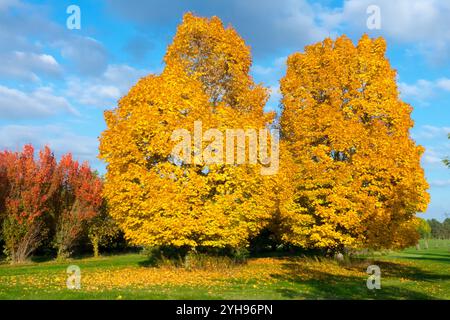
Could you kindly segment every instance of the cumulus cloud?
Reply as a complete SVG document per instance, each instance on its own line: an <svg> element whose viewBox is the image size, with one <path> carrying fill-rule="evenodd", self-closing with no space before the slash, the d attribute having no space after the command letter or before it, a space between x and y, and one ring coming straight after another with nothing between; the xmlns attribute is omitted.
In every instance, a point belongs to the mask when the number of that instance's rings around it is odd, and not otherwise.
<svg viewBox="0 0 450 320"><path fill-rule="evenodd" d="M438 165L442 164L442 159L443 159L440 154L431 149L426 149L426 150L422 158L424 163L430 165Z"/></svg>
<svg viewBox="0 0 450 320"><path fill-rule="evenodd" d="M98 107L104 108L114 106L119 98L129 90L131 86L135 84L138 79L148 74L149 72L145 70L139 70L127 65L109 65L104 73L100 77L83 79L77 78L69 78L67 84L66 95L75 101L83 105Z"/></svg>
<svg viewBox="0 0 450 320"><path fill-rule="evenodd" d="M252 68L252 73L257 76L264 78L265 78L269 77L271 81L272 81L279 78L285 71L286 67L286 62L287 58L286 56L282 56L273 60L271 65L264 66L260 65L253 65ZM263 79L266 81L269 79Z"/></svg>
<svg viewBox="0 0 450 320"><path fill-rule="evenodd" d="M37 57L44 54L41 51L43 46L54 50L58 50L63 58L76 68L73 70L83 75L97 75L102 73L106 69L108 56L104 46L94 39L87 37L81 36L67 29L64 24L58 24L50 20L50 10L46 5L7 0L6 5L1 0L3 10L0 10L0 52L14 56L14 52L27 52L28 56L34 55ZM22 64L28 64L26 59L15 61L17 68L25 68Z"/></svg>
<svg viewBox="0 0 450 320"><path fill-rule="evenodd" d="M444 169L446 173L448 169L443 163L443 159L450 157L450 144L448 141L448 136L450 133L450 127L444 126L423 125L418 128L415 128L411 136L421 144L425 146L425 151L422 157L422 163L427 167L431 169Z"/></svg>
<svg viewBox="0 0 450 320"><path fill-rule="evenodd" d="M182 1L152 0L143 2L139 0L106 0L115 13L124 18L132 21L142 28L158 25L175 24L179 22L184 12L191 11L200 15L208 16L217 15L227 24L231 23L246 40L257 56L278 51L282 48L287 48L295 50L302 50L305 45L312 42L319 41L330 35L329 31L320 24L320 13L327 9L310 3L305 0L282 0L278 1L264 0L253 0L243 1L239 0L221 1L211 1L207 2L202 0Z"/></svg>
<svg viewBox="0 0 450 320"><path fill-rule="evenodd" d="M7 79L16 79L28 81L36 81L41 80L37 74L41 74L53 76L57 76L61 74L61 67L52 55L44 54L39 54L30 52L16 51L0 54L0 59L2 62L0 65L0 77L3 77Z"/></svg>
<svg viewBox="0 0 450 320"><path fill-rule="evenodd" d="M433 90L435 86L433 82L424 79L420 79L415 83L409 84L402 82L399 83L399 90L401 95L403 99L412 99L420 101L425 103L425 100L433 96L434 93Z"/></svg>
<svg viewBox="0 0 450 320"><path fill-rule="evenodd" d="M63 112L74 114L78 113L64 97L56 95L50 87L41 87L31 92L25 92L17 89L5 87L0 85L0 119L22 119L48 117Z"/></svg>
<svg viewBox="0 0 450 320"><path fill-rule="evenodd" d="M107 65L108 55L106 50L102 44L93 38L77 36L62 40L59 40L55 42L56 47L60 47L62 56L70 61L74 63L74 70L84 75L98 75L105 71Z"/></svg>
<svg viewBox="0 0 450 320"><path fill-rule="evenodd" d="M402 82L399 83L399 88L401 95L403 99L407 99L415 100L425 105L429 104L425 101L432 98L438 95L439 92L444 91L450 91L450 79L446 78L441 78L436 80L430 81L431 80L420 79L413 84L409 84Z"/></svg>
<svg viewBox="0 0 450 320"><path fill-rule="evenodd" d="M437 81L436 86L440 89L447 91L450 91L450 79L446 78L442 78L438 80Z"/></svg>
<svg viewBox="0 0 450 320"><path fill-rule="evenodd" d="M450 58L450 33L447 32L450 28L450 21L448 17L450 14L450 2L437 0L399 0L395 1L387 0L346 0L342 7L330 12L325 12L322 16L327 27L342 30L346 30L354 34L359 34L363 32L371 33L384 36L390 40L399 43L408 43L413 45L424 54L434 63L448 62ZM368 16L367 11L368 5L375 5L379 6L381 13L381 30L368 30L366 25Z"/></svg>
<svg viewBox="0 0 450 320"><path fill-rule="evenodd" d="M188 2L180 1L152 0L143 2L139 0L106 0L115 13L124 18L134 22L141 27L177 23L184 12L189 11L205 16L218 15L226 24L231 23L244 37L258 55L276 52L281 48L292 50L302 50L304 45L321 40L328 36L333 36L337 33L345 33L358 37L363 33L382 35L395 42L412 44L415 48L428 56L434 64L450 60L450 19L450 2L438 0L345 0L340 7L332 7L325 4L321 5L305 0L282 0L278 1L262 0L249 0L211 1L193 0ZM367 30L367 9L369 5L378 5L381 10L381 30Z"/></svg>
<svg viewBox="0 0 450 320"><path fill-rule="evenodd" d="M443 163L443 159L445 159L448 154L445 153L449 150L448 148L444 148L444 144L436 147L427 147L423 156L422 157L423 164L427 165L431 167L440 168L447 168Z"/></svg>

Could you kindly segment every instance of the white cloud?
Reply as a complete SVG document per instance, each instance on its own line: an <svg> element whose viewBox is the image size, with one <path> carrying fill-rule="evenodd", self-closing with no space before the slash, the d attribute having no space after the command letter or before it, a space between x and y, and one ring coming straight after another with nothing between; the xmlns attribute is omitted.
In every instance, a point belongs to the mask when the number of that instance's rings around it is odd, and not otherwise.
<svg viewBox="0 0 450 320"><path fill-rule="evenodd" d="M6 6L4 0L0 0L3 10L0 10L0 52L11 54L15 51L32 52L40 52L42 48L58 50L62 57L73 67L73 71L77 72L83 75L92 75L96 76L104 72L108 63L108 55L106 50L102 44L96 40L90 37L81 36L74 32L66 28L65 23L53 22L49 15L49 4L36 4L28 2L13 1L8 0ZM44 63L50 64L52 62L44 57ZM65 10L60 13L65 15Z"/></svg>
<svg viewBox="0 0 450 320"><path fill-rule="evenodd" d="M14 125L0 126L0 149L17 150L21 150L25 144L32 144L36 149L40 149L47 145L52 149L58 157L64 154L71 152L75 158L84 161L88 161L98 169L103 167L101 163L96 159L98 147L98 140L94 137L85 136L76 134L68 130L61 125L30 126Z"/></svg>
<svg viewBox="0 0 450 320"><path fill-rule="evenodd" d="M281 98L281 94L280 87L278 86L270 86L269 88L271 96L277 99L280 99Z"/></svg>
<svg viewBox="0 0 450 320"><path fill-rule="evenodd" d="M126 65L109 65L104 73L100 77L83 79L77 78L70 78L67 83L66 95L75 101L83 105L99 107L103 108L115 105L118 99L123 95L136 83L138 79L148 74L149 72L145 70L139 70Z"/></svg>
<svg viewBox="0 0 450 320"><path fill-rule="evenodd" d="M446 78L442 78L438 80L437 81L437 87L441 89L446 91L450 91L450 79Z"/></svg>
<svg viewBox="0 0 450 320"><path fill-rule="evenodd" d="M287 56L281 56L272 60L272 63L266 66L256 65L252 66L252 73L255 77L256 82L262 82L269 89L270 97L268 101L265 109L268 111L280 111L278 107L280 103L281 98L281 94L279 86L279 80L284 76L286 68L286 64Z"/></svg>
<svg viewBox="0 0 450 320"><path fill-rule="evenodd" d="M161 25L165 26L179 21L184 12L191 11L203 16L219 16L226 26L231 23L251 47L253 52L257 56L269 54L288 48L294 50L301 50L308 43L319 41L331 34L330 30L322 26L319 20L321 12L328 9L317 4L312 4L305 0L255 0L203 1L199 0L185 1L150 0L146 1L134 0L123 1L119 0L107 0L108 7L117 14L135 23L142 29L156 25Z"/></svg>
<svg viewBox="0 0 450 320"><path fill-rule="evenodd" d="M0 119L20 119L51 116L63 112L68 112L73 114L77 114L76 110L71 105L64 97L55 95L52 89L48 87L41 87L29 93L0 85Z"/></svg>
<svg viewBox="0 0 450 320"><path fill-rule="evenodd" d="M399 89L401 94L403 98L410 98L420 100L424 100L432 96L434 84L431 82L426 80L420 79L414 84L408 84L401 82L399 84Z"/></svg>
<svg viewBox="0 0 450 320"><path fill-rule="evenodd" d="M436 147L427 147L423 156L422 157L423 164L433 167L447 168L443 163L443 159L445 159L447 155L446 152L449 149L444 148L444 145L440 145Z"/></svg>
<svg viewBox="0 0 450 320"><path fill-rule="evenodd" d="M433 180L429 182L429 185L433 187L450 187L450 180Z"/></svg>
<svg viewBox="0 0 450 320"><path fill-rule="evenodd" d="M259 76L267 80L266 78L270 78L271 80L275 79L279 79L279 77L281 77L284 72L286 68L286 62L287 58L286 56L282 56L273 60L271 65L267 66L257 65L253 65L252 68L252 72L257 76Z"/></svg>
<svg viewBox="0 0 450 320"><path fill-rule="evenodd" d="M380 7L382 25L381 23L382 32L398 40L407 42L416 41L427 41L431 38L440 39L439 35L447 36L441 28L448 24L447 16L450 10L450 6L443 1L425 0L399 0L395 1L383 0L347 0L344 5L343 12L343 17L348 23L362 24L365 28L368 15L366 11L369 5L376 5Z"/></svg>
<svg viewBox="0 0 450 320"><path fill-rule="evenodd" d="M428 56L431 62L436 63L450 60L450 20L450 1L432 0L346 0L341 8L324 12L321 16L328 28L337 29L348 33L359 35L363 32L384 36L398 43L410 43L423 53ZM381 19L381 30L367 30L366 22L369 16L366 11L369 5L376 5L380 7Z"/></svg>
<svg viewBox="0 0 450 320"><path fill-rule="evenodd" d="M252 72L257 75L261 75L264 76L272 74L274 71L275 70L271 67L266 67L259 65L256 65L252 66Z"/></svg>
<svg viewBox="0 0 450 320"><path fill-rule="evenodd" d="M399 43L408 43L415 46L431 58L441 60L450 58L450 18L450 1L438 0L346 0L338 7L331 1L320 4L305 0L254 0L206 1L194 0L187 2L160 0L150 0L143 2L139 0L106 0L115 13L132 21L141 27L167 24L179 21L182 14L187 11L192 11L200 15L208 16L217 15L227 24L231 23L253 48L256 54L277 52L279 48L298 50L302 50L304 45L321 40L328 36L334 36L337 32L359 36L364 32L373 33L367 27L367 8L371 5L378 5L381 10L381 30L375 32Z"/></svg>
<svg viewBox="0 0 450 320"><path fill-rule="evenodd" d="M438 127L429 125L425 125L420 127L419 131L412 136L416 139L419 138L426 139L441 138L445 138L445 140L450 132L450 127Z"/></svg>
<svg viewBox="0 0 450 320"><path fill-rule="evenodd" d="M432 165L438 165L442 163L442 158L435 152L431 150L427 149L424 154L422 159L425 164Z"/></svg>
<svg viewBox="0 0 450 320"><path fill-rule="evenodd" d="M70 77L66 80L65 87L62 91L62 95L54 92L52 88L48 87L39 87L33 91L28 92L0 85L0 119L26 119L46 117L65 112L74 115L78 115L78 113L72 106L77 104L102 108L110 108L116 105L118 99L123 95L142 77L150 73L145 70L139 70L126 65L109 65L105 71L101 76L84 78ZM34 58L43 60L50 66L57 68L57 62L50 56L42 55Z"/></svg>
<svg viewBox="0 0 450 320"><path fill-rule="evenodd" d="M399 83L399 89L403 99L412 99L422 103L422 104L426 105L430 104L426 100L430 99L436 96L439 90L444 91L450 91L450 79L446 78L442 78L432 81L428 80L420 79L413 84L409 84L402 82Z"/></svg>
<svg viewBox="0 0 450 320"><path fill-rule="evenodd" d="M0 59L2 62L0 65L0 76L3 76L8 79L15 79L31 81L38 81L39 79L38 73L54 76L60 75L61 71L61 67L52 55L44 54L39 54L31 52L15 51L7 53L0 54Z"/></svg>
<svg viewBox="0 0 450 320"><path fill-rule="evenodd" d="M73 62L75 67L74 70L84 75L98 75L104 72L107 66L108 55L106 50L102 44L93 38L87 37L74 36L67 38L62 38L53 44L61 50L62 57Z"/></svg>

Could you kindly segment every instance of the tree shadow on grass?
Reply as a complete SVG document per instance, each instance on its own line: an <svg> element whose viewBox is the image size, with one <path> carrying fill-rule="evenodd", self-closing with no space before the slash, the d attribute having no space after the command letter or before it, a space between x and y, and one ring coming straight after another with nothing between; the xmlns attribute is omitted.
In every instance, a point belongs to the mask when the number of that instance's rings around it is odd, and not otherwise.
<svg viewBox="0 0 450 320"><path fill-rule="evenodd" d="M419 257L412 256L408 256L407 259L413 260L430 261L438 262L443 263L450 263L450 256L440 255L427 254ZM403 258L404 260L404 257L396 256L392 256L392 258Z"/></svg>
<svg viewBox="0 0 450 320"><path fill-rule="evenodd" d="M423 254L423 255L428 256L439 257L450 258L450 249L448 254L435 253L431 253L433 252Z"/></svg>
<svg viewBox="0 0 450 320"><path fill-rule="evenodd" d="M283 265L283 274L273 274L272 277L278 280L292 283L307 288L298 290L284 288L275 290L285 298L292 299L387 299L391 300L410 299L414 300L437 299L425 293L412 290L408 288L393 286L383 286L383 277L396 278L424 281L433 281L445 279L450 279L450 275L435 274L413 267L388 262L378 261L374 263L380 267L382 271L381 289L369 290L366 285L367 276L336 275L328 271L320 271L309 268L299 260L293 259ZM373 263L366 262L365 267L363 263L357 266L341 267L350 270L356 270L365 272L368 265Z"/></svg>
<svg viewBox="0 0 450 320"><path fill-rule="evenodd" d="M410 259L417 260L428 260L438 262L444 263L446 264L450 264L450 257L445 258L439 257L410 257Z"/></svg>
<svg viewBox="0 0 450 320"><path fill-rule="evenodd" d="M382 275L392 278L402 278L415 281L429 281L450 280L450 274L441 274L432 272L415 267L407 265L398 264L393 262L387 261L376 261L374 264L378 265L382 271ZM407 258L410 259L416 259L414 258Z"/></svg>

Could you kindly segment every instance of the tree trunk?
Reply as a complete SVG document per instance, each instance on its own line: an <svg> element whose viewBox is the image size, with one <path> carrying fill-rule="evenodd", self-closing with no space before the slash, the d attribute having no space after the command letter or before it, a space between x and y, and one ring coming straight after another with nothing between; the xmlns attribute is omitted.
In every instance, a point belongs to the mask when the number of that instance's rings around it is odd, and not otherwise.
<svg viewBox="0 0 450 320"><path fill-rule="evenodd" d="M99 255L99 240L97 236L92 238L92 242L94 257L98 257Z"/></svg>
<svg viewBox="0 0 450 320"><path fill-rule="evenodd" d="M68 251L67 247L64 245L62 244L58 246L57 256L57 260L64 260L68 258L70 254Z"/></svg>
<svg viewBox="0 0 450 320"><path fill-rule="evenodd" d="M39 245L42 238L43 226L41 222L36 222L30 226L26 233L15 245L11 245L9 249L11 256L11 263L14 264L21 263L25 262Z"/></svg>

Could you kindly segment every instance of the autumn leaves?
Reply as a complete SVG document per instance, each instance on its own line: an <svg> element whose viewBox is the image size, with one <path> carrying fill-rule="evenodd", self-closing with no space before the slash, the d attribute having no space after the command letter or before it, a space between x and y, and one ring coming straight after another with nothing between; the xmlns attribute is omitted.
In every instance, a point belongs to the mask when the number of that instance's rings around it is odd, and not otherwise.
<svg viewBox="0 0 450 320"><path fill-rule="evenodd" d="M174 131L181 129L194 133L195 123L200 122L205 129L215 128L221 131L238 128L259 130L267 127L274 117L262 111L267 98L267 89L255 84L249 75L251 61L249 49L232 28L225 29L218 18L202 19L189 14L185 16L165 57L166 66L161 75L151 75L140 80L120 102L118 108L105 114L108 129L101 136L100 155L108 164L104 194L108 200L111 216L118 221L128 239L134 244L151 246L168 245L179 247L242 247L265 227L275 209L275 200L270 198L273 181L260 175L262 163L235 165L212 163L206 164L203 156L194 164L176 161L171 154L177 143L171 139Z"/></svg>
<svg viewBox="0 0 450 320"><path fill-rule="evenodd" d="M364 36L355 47L346 36L309 46L304 53L295 53L288 59L286 76L281 80L282 110L280 121L273 114L262 111L269 95L267 89L255 83L249 74L251 63L250 50L233 28L225 28L217 17L207 19L186 14L165 57L166 69L159 75L151 75L140 80L120 102L117 109L105 113L107 128L101 137L100 157L108 163L104 194L109 204L110 211L133 244L153 246L236 248L248 246L249 240L268 229L282 242L307 247L334 249L344 247L402 247L415 240L415 212L425 210L428 201L427 186L420 164L421 149L409 137L411 107L399 99L393 70L385 57L385 42L381 39L372 40ZM182 129L192 133L198 120L206 127L222 131L238 128L255 130L281 128L279 172L271 177L261 175L262 162L233 164L178 161L171 154L176 144L171 138L173 132ZM194 157L196 150L188 150Z"/></svg>
<svg viewBox="0 0 450 320"><path fill-rule="evenodd" d="M411 107L400 100L395 81L396 74L385 57L385 41L381 38L373 40L364 35L355 47L347 37L343 36L334 41L327 39L320 43L306 47L305 53L296 53L288 59L287 75L281 81L283 111L281 119L281 126L289 149L299 170L294 196L293 206L302 213L289 216L290 225L294 225L286 239L303 246L326 247L343 245L348 246L395 247L411 244L417 235L414 231L416 212L425 211L428 202L427 185L420 164L420 156L423 150L409 137L409 130L412 126L410 115Z"/></svg>
<svg viewBox="0 0 450 320"><path fill-rule="evenodd" d="M27 144L21 152L0 151L0 217L2 224L2 235L5 247L4 252L12 263L23 262L38 248L45 244L49 247L57 248L58 258L64 258L68 256L85 228L85 224L99 214L102 203L102 183L100 179L90 168L87 163L81 164L73 160L71 154L65 154L58 163L48 147L41 151L36 160L34 147Z"/></svg>

